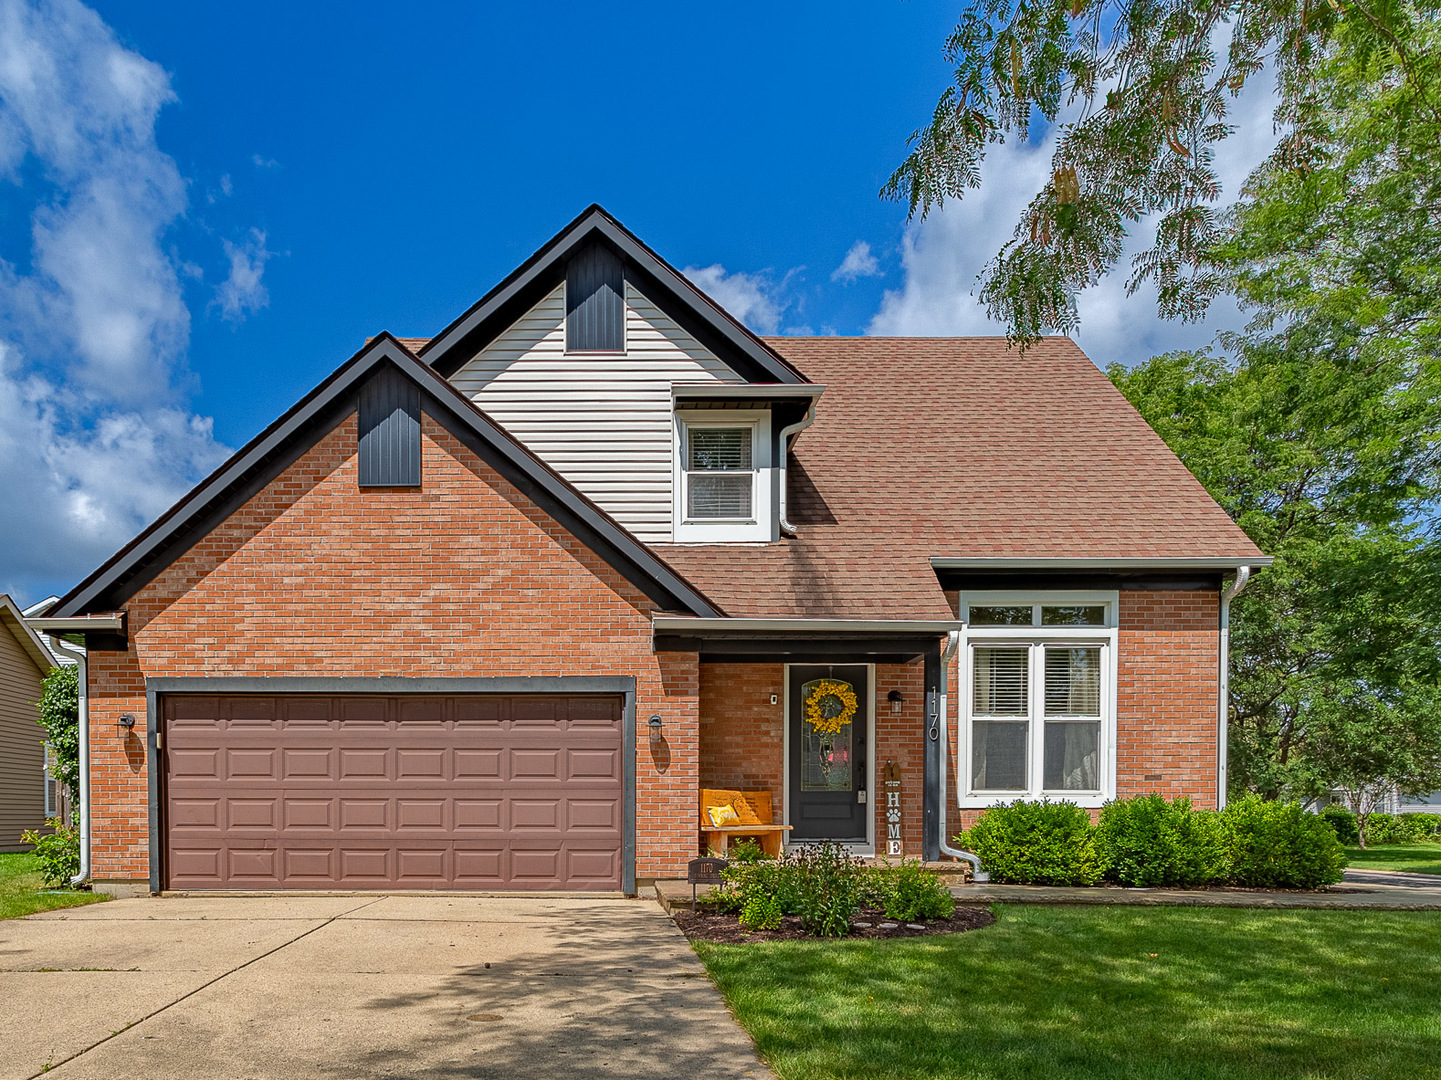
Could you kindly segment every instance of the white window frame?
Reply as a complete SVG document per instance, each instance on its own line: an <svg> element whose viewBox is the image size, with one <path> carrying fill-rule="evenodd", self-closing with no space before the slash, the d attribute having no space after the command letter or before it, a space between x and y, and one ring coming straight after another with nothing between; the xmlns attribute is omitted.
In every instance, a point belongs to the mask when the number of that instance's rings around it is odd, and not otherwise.
<svg viewBox="0 0 1441 1080"><path fill-rule="evenodd" d="M1115 797L1117 760L1116 741L1117 659L1119 594L1115 591L973 591L960 593L958 610L963 623L963 648L958 651L957 714L959 718L956 769L957 808L984 808L1002 801L1069 801L1086 808L1097 808ZM1049 790L1044 787L1044 672L1043 647L1047 645L1100 646L1100 764L1101 786L1099 791ZM975 645L1026 645L1032 648L1028 659L1028 786L1026 790L988 791L971 789L972 720ZM1105 605L1105 622L1094 626L1039 626L1040 606ZM970 606L1014 606L1031 604L1033 625L972 627L968 619Z"/></svg>
<svg viewBox="0 0 1441 1080"><path fill-rule="evenodd" d="M673 516L675 541L679 543L708 543L741 541L762 542L772 540L774 511L771 498L770 410L676 410L673 443ZM750 427L752 474L751 517L742 519L692 518L687 517L689 476L686 466L688 432L693 429Z"/></svg>

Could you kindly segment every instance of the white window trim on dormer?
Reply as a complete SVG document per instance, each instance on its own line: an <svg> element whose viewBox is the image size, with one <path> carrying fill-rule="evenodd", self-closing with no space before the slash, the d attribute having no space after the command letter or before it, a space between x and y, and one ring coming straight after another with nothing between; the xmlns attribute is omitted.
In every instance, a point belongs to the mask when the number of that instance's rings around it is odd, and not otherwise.
<svg viewBox="0 0 1441 1080"><path fill-rule="evenodd" d="M957 715L959 719L956 762L957 808L974 809L1012 801L1066 800L1087 808L1098 808L1116 796L1117 750L1118 591L978 591L961 593L957 612L964 624L962 650L958 650ZM1029 664L1030 736L1027 749L1029 782L1026 790L982 791L971 788L974 657L976 645L1025 645L1033 648ZM1100 788L1094 791L1048 790L1044 787L1044 695L1042 649L1048 645L1100 646ZM971 626L968 613L970 606L1008 606L1012 605L1054 606L1105 605L1106 615L1102 625L1060 626Z"/></svg>
<svg viewBox="0 0 1441 1080"><path fill-rule="evenodd" d="M675 543L765 542L774 538L776 512L772 497L771 419L769 410L677 410L674 415L673 438L673 523ZM703 427L720 428L750 427L752 442L752 516L747 519L689 519L686 514L688 503L688 471L686 467L687 434L689 430Z"/></svg>

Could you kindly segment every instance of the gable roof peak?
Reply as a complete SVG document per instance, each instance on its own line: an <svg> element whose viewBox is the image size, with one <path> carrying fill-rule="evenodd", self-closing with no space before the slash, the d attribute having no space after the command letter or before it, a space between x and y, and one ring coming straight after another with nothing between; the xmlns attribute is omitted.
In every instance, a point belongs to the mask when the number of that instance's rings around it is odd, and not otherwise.
<svg viewBox="0 0 1441 1080"><path fill-rule="evenodd" d="M627 280L700 342L750 382L803 383L809 380L762 337L750 330L635 235L598 203L594 202L420 350L421 359L447 378L497 337L565 279L566 263L588 243L603 242L621 256Z"/></svg>

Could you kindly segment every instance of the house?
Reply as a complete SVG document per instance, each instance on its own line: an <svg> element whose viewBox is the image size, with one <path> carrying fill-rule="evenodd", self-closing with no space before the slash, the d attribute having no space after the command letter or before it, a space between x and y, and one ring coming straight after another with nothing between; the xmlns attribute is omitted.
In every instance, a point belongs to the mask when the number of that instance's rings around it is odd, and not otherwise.
<svg viewBox="0 0 1441 1080"><path fill-rule="evenodd" d="M54 813L55 785L48 777L44 729L39 726L37 702L41 696L43 680L57 663L43 640L26 623L22 613L9 596L0 593L0 853L30 850L19 838L24 831L44 828L45 818Z"/></svg>
<svg viewBox="0 0 1441 1080"><path fill-rule="evenodd" d="M795 843L832 837L861 852L937 857L957 829L998 799L1066 797L1093 809L1110 797L1154 790L1214 807L1224 799L1226 601L1263 557L1073 342L1049 338L1021 356L999 339L757 338L600 208L592 206L433 339L376 337L36 622L88 646L92 878L104 889L401 888L635 891L641 881L679 875L702 848L697 794L703 789L768 790Z"/></svg>

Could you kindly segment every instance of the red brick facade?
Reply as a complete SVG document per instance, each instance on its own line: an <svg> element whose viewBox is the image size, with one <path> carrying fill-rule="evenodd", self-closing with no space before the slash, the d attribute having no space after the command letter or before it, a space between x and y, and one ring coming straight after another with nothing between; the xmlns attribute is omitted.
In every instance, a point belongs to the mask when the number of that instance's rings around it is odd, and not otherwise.
<svg viewBox="0 0 1441 1080"><path fill-rule="evenodd" d="M675 874L695 848L698 664L693 654L655 654L650 645L651 601L427 416L423 428L423 487L360 491L356 475L356 422L353 414L127 603L131 650L91 656L93 875L98 880L139 880L149 876L146 766L141 738L117 739L115 723L124 711L144 717L146 676L407 676L622 675L637 679L637 715L662 715L667 738L657 752L641 737L637 749L637 873L642 877Z"/></svg>
<svg viewBox="0 0 1441 1080"><path fill-rule="evenodd" d="M130 651L91 655L93 874L98 881L144 880L149 876L146 760L141 736L117 737L116 721L123 712L146 715L145 677L248 676L621 675L637 678L637 716L662 715L666 739L656 751L643 736L637 740L637 876L678 875L699 847L696 794L700 786L770 790L778 811L784 800L784 668L775 664L699 664L695 655L651 650L651 601L427 416L423 426L424 485L418 489L358 489L353 414L128 602ZM1121 592L1118 649L1118 793L1186 794L1203 807L1216 805L1217 594L1213 592ZM905 852L921 853L924 669L917 663L876 667L874 693L876 790L871 793L878 847L886 834L882 776L888 759L902 769ZM976 811L948 811L948 833L973 821ZM894 689L904 697L900 716L892 716L886 697Z"/></svg>
<svg viewBox="0 0 1441 1080"><path fill-rule="evenodd" d="M1187 795L1197 807L1211 809L1218 805L1219 592L1210 591L1120 591L1118 619L1116 728L1118 797L1158 792L1169 798ZM981 810L951 808L947 813L947 830L951 833L974 823ZM964 709L964 702L952 704L952 717ZM952 664L951 685L955 686L959 671ZM954 795L954 766L947 786Z"/></svg>

